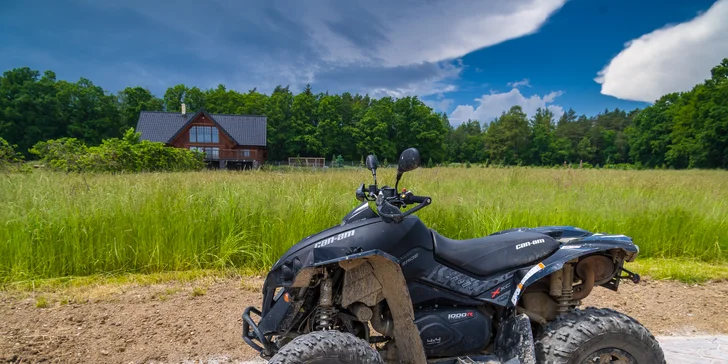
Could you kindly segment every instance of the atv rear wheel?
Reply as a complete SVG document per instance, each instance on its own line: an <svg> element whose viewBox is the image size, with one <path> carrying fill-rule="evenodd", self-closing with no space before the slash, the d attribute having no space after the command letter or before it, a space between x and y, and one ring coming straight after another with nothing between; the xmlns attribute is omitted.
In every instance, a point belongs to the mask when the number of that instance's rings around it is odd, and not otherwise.
<svg viewBox="0 0 728 364"><path fill-rule="evenodd" d="M663 351L654 337L647 329L634 319L626 315L610 309L600 309L591 307L583 310L574 310L558 317L555 321L551 322L537 340L535 346L538 363L549 364L573 364L596 363L603 364L607 363L620 364L665 364Z"/></svg>
<svg viewBox="0 0 728 364"><path fill-rule="evenodd" d="M349 364L379 364L383 363L379 354L366 342L350 334L337 331L317 331L296 338L286 345L270 360L269 364L334 364L338 363Z"/></svg>

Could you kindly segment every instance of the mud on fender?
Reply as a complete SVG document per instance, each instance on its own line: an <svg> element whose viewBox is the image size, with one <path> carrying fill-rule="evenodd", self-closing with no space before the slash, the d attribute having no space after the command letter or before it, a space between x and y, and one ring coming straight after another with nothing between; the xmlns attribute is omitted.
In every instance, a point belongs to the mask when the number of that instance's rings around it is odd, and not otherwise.
<svg viewBox="0 0 728 364"><path fill-rule="evenodd" d="M503 322L496 337L496 345L495 352L502 363L536 364L536 360L533 335L529 318L524 313L516 316L511 317Z"/></svg>

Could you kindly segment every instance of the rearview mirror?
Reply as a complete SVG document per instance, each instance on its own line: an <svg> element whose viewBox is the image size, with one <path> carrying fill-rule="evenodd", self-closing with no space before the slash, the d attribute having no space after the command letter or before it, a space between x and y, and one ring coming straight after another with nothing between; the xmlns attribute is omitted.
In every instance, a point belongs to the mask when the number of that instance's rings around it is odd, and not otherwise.
<svg viewBox="0 0 728 364"><path fill-rule="evenodd" d="M420 155L417 149L413 148L410 148L403 151L400 156L398 164L398 174L414 170L420 166L421 160Z"/></svg>
<svg viewBox="0 0 728 364"><path fill-rule="evenodd" d="M368 155L366 159L366 165L367 169L372 170L376 170L378 166L378 162L375 156L373 155Z"/></svg>

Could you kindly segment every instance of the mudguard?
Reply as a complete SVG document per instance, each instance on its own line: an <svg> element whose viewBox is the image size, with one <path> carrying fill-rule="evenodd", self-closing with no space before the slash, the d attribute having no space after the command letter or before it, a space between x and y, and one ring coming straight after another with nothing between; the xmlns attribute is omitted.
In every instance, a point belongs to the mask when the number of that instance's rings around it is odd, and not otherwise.
<svg viewBox="0 0 728 364"><path fill-rule="evenodd" d="M525 288L542 278L562 269L564 264L569 261L576 258L598 252L618 249L625 253L625 261L630 262L634 260L639 252L639 248L632 242L631 238L624 235L610 235L594 234L586 237L574 239L563 245L560 249L550 256L531 268L523 277L517 286L510 300L509 306L516 306L521 294Z"/></svg>
<svg viewBox="0 0 728 364"><path fill-rule="evenodd" d="M316 268L333 264L339 264L343 262L354 261L360 259L370 259L373 257L378 257L399 267L399 261L394 257L380 250L371 250L369 251L352 254L331 259L321 260L313 259L313 264L303 267L294 267L295 271L291 272L282 273L282 271L271 271L267 277L263 289L263 297L262 317L258 326L264 335L270 334L276 331L287 318L293 319L293 314L300 307L293 307L294 305L274 297L274 292L276 287L303 287L307 286ZM287 278L281 278L284 274ZM324 254L325 257L330 255Z"/></svg>
<svg viewBox="0 0 728 364"><path fill-rule="evenodd" d="M511 317L503 322L497 335L495 352L502 363L536 364L536 357L534 347L534 338L529 318L524 314Z"/></svg>
<svg viewBox="0 0 728 364"><path fill-rule="evenodd" d="M399 362L405 364L426 363L424 347L419 335L419 331L414 321L414 313L406 281L401 269L399 260L385 252L375 249L368 251L362 252L331 259L313 259L314 263L297 271L294 280L286 286L293 287L302 287L308 284L312 275L316 268L336 264L348 271L366 262L372 265L374 275L381 286L381 292L388 305L393 318L395 335L399 343L398 348ZM270 345L265 337L274 333L279 327L286 326L285 321L293 319L295 313L300 307L286 301L272 298L272 290L264 290L264 310L260 321L257 326L251 321L244 330L243 337L249 340L254 339L263 342L265 349ZM265 287L275 287L272 281L279 281L274 274L271 281L266 280ZM327 257L330 253L324 252L317 257Z"/></svg>

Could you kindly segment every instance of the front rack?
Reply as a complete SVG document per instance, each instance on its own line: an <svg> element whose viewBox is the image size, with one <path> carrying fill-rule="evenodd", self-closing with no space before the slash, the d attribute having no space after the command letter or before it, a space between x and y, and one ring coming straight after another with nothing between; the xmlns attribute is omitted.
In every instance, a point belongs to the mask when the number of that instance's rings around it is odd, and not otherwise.
<svg viewBox="0 0 728 364"><path fill-rule="evenodd" d="M251 313L261 318L261 312L253 307L247 307L242 315L243 324L242 336L245 343L260 353L262 357L269 357L273 355L273 344L263 335L258 326L253 320L250 315Z"/></svg>

